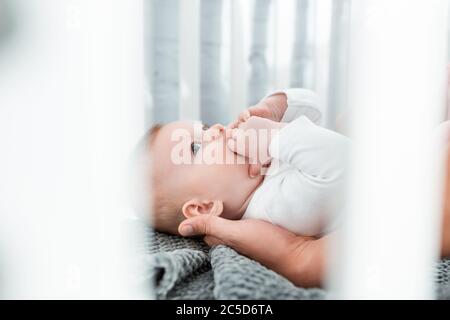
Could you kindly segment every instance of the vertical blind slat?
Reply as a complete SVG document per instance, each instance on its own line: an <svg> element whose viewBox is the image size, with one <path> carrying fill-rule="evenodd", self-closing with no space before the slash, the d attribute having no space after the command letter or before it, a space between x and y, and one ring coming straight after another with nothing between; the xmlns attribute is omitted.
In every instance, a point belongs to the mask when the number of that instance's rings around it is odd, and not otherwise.
<svg viewBox="0 0 450 320"><path fill-rule="evenodd" d="M270 80L267 57L268 41L268 23L271 4L271 0L255 0L254 2L252 18L252 30L251 45L249 59L250 67L249 82L248 105L255 105L261 98L267 94Z"/></svg>
<svg viewBox="0 0 450 320"><path fill-rule="evenodd" d="M314 58L313 55L313 49L311 43L311 21L312 5L310 0L296 0L296 6L295 27L293 36L294 40L294 43L291 72L291 87L299 87L313 89L313 85L311 77L313 69Z"/></svg>
<svg viewBox="0 0 450 320"><path fill-rule="evenodd" d="M182 119L200 120L200 0L184 0L179 2L179 11L180 15L179 20L179 84L180 88L179 105L179 112Z"/></svg>
<svg viewBox="0 0 450 320"><path fill-rule="evenodd" d="M287 88L290 83L292 51L293 51L294 25L294 14L295 2L292 0L273 0L274 20L274 45L273 49L274 51L273 88L278 89Z"/></svg>
<svg viewBox="0 0 450 320"><path fill-rule="evenodd" d="M243 109L247 107L247 92L248 88L247 79L247 59L248 53L245 45L246 43L248 30L245 30L245 25L243 21L245 19L243 7L246 3L240 0L231 0L231 69L230 82L231 80L230 89L230 112L233 117L237 116Z"/></svg>
<svg viewBox="0 0 450 320"><path fill-rule="evenodd" d="M333 2L330 42L331 41L329 76L329 94L327 116L327 128L334 130L338 126L340 130L345 126L343 119L338 119L339 115L343 113L346 107L347 89L348 62L350 26L350 0L337 0Z"/></svg>
<svg viewBox="0 0 450 320"><path fill-rule="evenodd" d="M179 100L179 71L178 67L179 63L177 54L179 49L178 36L179 12L178 8L179 4L179 0L152 0L150 4L152 8L149 10L152 24L149 37L147 41L151 42L149 56L152 62L150 64L150 75L149 80L152 91L151 93L153 102L152 104L154 121L164 123L177 120L179 116L178 104Z"/></svg>
<svg viewBox="0 0 450 320"><path fill-rule="evenodd" d="M218 123L228 123L229 119L229 111L226 105L225 95L221 72L221 66L223 61L222 52L223 41L222 36L222 32L223 0L202 0L201 5L201 93L201 118L204 123L211 125Z"/></svg>

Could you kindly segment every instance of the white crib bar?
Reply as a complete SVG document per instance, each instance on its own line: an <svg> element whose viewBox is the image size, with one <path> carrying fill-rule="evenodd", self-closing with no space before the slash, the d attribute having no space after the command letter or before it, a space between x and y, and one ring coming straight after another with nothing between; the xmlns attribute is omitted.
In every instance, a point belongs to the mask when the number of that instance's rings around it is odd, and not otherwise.
<svg viewBox="0 0 450 320"><path fill-rule="evenodd" d="M311 0L296 0L295 19L295 25L293 37L294 45L291 68L291 78L290 85L294 87L310 88L310 89L314 88L313 82L314 82L313 74L314 64L312 41L315 27L311 23L315 21L314 12L315 1Z"/></svg>
<svg viewBox="0 0 450 320"><path fill-rule="evenodd" d="M359 0L352 3L352 31L350 55L349 104L351 109L353 149L351 159L352 176L350 183L349 206L341 236L338 263L331 269L332 277L331 284L339 298L379 298L428 299L433 298L432 266L438 257L438 246L440 203L440 185L439 172L442 167L441 157L432 151L429 136L445 106L448 4L446 0Z"/></svg>
<svg viewBox="0 0 450 320"><path fill-rule="evenodd" d="M327 124L328 129L336 130L336 129L345 131L343 120L339 118L346 109L347 103L348 59L349 50L350 18L350 0L338 0L332 2L332 15L330 41L329 72L328 91Z"/></svg>
<svg viewBox="0 0 450 320"><path fill-rule="evenodd" d="M274 16L274 25L275 31L273 34L275 38L274 41L274 64L273 87L276 89L288 88L290 84L291 70L291 62L293 50L294 34L294 24L295 4L295 0L274 0L273 4Z"/></svg>
<svg viewBox="0 0 450 320"><path fill-rule="evenodd" d="M5 276L2 292L4 299L67 299L146 298L145 293L130 289L130 263L124 263L130 258L122 249L129 248L124 242L122 224L131 209L124 191L124 169L129 161L129 156L138 138L144 131L143 98L142 1L100 0L64 1L44 0L18 0L13 2L17 11L17 24L21 30L19 46L11 46L11 55L1 54L11 68L6 68L3 60L0 81L0 101L2 112L0 119L0 144L2 151L9 155L0 160L2 204L0 232L7 257L1 255L6 267L1 269ZM21 130L15 130L11 123L21 124ZM32 56L24 56L25 51L35 52ZM27 167L23 166L23 159L27 159Z"/></svg>
<svg viewBox="0 0 450 320"><path fill-rule="evenodd" d="M179 2L179 76L180 96L179 107L181 119L187 119L196 120L200 119L200 0L183 0Z"/></svg>
<svg viewBox="0 0 450 320"><path fill-rule="evenodd" d="M230 0L231 4L231 33L230 31L231 53L230 88L230 109L231 119L233 119L243 110L247 107L248 69L248 47L244 44L248 43L248 35L249 31L244 22L244 18L249 19L249 17L244 17L244 5L249 5L245 1L237 0Z"/></svg>

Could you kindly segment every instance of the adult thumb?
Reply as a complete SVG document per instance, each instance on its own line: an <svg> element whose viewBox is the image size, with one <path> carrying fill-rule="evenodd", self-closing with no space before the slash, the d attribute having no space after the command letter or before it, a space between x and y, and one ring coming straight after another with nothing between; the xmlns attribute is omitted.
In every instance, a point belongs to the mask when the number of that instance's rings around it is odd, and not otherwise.
<svg viewBox="0 0 450 320"><path fill-rule="evenodd" d="M178 228L178 232L185 237L196 236L201 235L219 237L224 236L226 237L227 233L226 229L228 220L219 217L214 215L207 214L203 214L186 220L181 223Z"/></svg>
<svg viewBox="0 0 450 320"><path fill-rule="evenodd" d="M245 221L239 220L235 221L226 219L212 215L205 214L198 216L186 220L181 223L178 229L179 234L186 237L195 236L203 236L206 243L211 246L221 244L229 246L238 251L242 249L242 246L245 242L248 236L247 232L242 232L242 223Z"/></svg>

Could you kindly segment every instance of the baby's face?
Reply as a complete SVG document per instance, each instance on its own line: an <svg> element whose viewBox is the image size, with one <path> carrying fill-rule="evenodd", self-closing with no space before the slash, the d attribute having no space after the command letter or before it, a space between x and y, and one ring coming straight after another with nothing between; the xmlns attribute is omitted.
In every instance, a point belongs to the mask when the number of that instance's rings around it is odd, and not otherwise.
<svg viewBox="0 0 450 320"><path fill-rule="evenodd" d="M227 146L227 140L225 132L222 126L218 125L208 128L203 127L200 123L183 121L166 124L158 134L153 144L153 149L154 168L159 176L167 183L178 187L177 190L182 190L180 196L186 201L196 197L202 200L209 201L221 200L224 205L223 217L230 219L238 219L242 216L253 193L261 182L263 177L250 178L248 173L249 164L247 159L231 151Z"/></svg>

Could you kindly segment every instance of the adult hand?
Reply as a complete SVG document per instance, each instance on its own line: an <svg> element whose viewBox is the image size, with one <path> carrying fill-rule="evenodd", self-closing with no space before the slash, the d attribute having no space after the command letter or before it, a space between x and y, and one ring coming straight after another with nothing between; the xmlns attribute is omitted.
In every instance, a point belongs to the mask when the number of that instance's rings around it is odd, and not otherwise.
<svg viewBox="0 0 450 320"><path fill-rule="evenodd" d="M309 287L321 286L324 274L326 251L326 245L330 236L319 239L298 236L282 228L263 221L255 220L243 220L233 221L210 215L202 215L186 220L180 224L178 231L182 236L204 236L204 241L210 246L223 244L250 258L255 260L284 276L298 286Z"/></svg>

